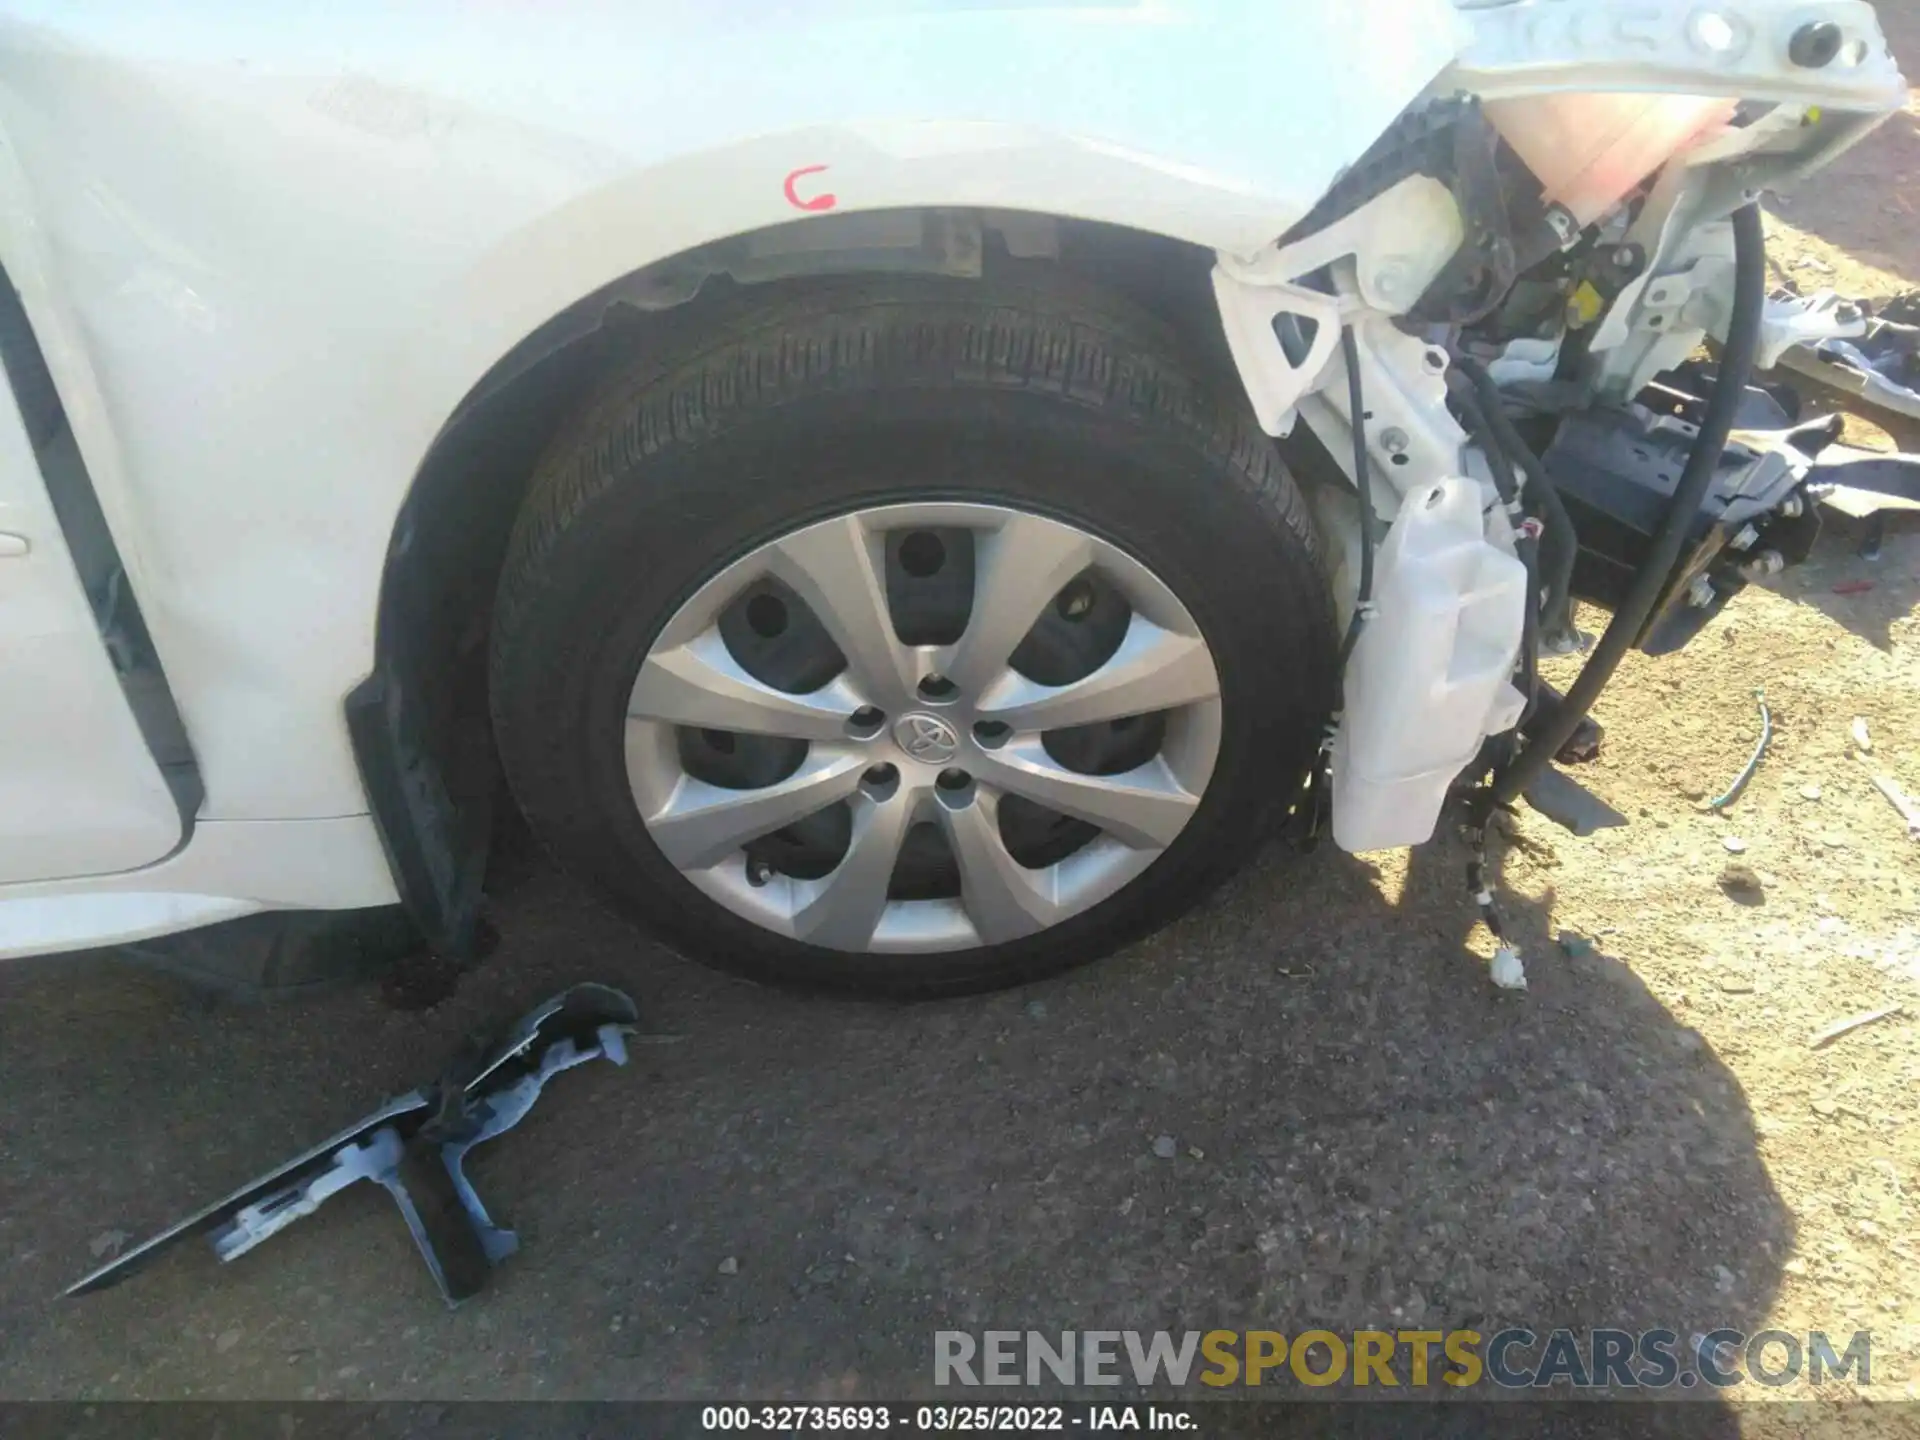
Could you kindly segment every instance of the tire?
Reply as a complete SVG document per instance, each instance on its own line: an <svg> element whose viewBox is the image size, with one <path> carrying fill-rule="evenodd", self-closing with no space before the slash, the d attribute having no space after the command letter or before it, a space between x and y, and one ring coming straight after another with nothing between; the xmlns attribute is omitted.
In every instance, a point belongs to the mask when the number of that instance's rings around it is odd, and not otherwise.
<svg viewBox="0 0 1920 1440"><path fill-rule="evenodd" d="M1042 281L863 279L732 303L692 341L616 373L560 432L537 470L508 551L493 626L490 694L508 781L534 830L565 867L593 884L645 927L691 957L755 980L905 998L979 991L1033 979L1099 957L1175 918L1252 853L1299 787L1330 707L1337 641L1320 546L1302 498L1267 437L1202 386L1161 324L1114 297L1048 277ZM669 860L637 807L646 771L626 752L637 678L665 627L757 556L793 547L807 526L885 527L888 515L946 513L875 508L938 501L962 516L1009 513L1006 525L1080 531L1111 564L1084 583L1133 585L1125 560L1143 565L1197 627L1217 676L1218 696L1154 721L1167 756L1181 735L1217 738L1208 780L1178 834L1115 891L1029 935L962 917L951 934L1012 935L923 953L889 953L808 942L766 927L703 887ZM957 902L887 912L874 944L896 917L974 912L971 891ZM683 727L654 732L647 755L687 754ZM948 733L989 767L982 727ZM1119 603L1144 616L1162 592L1134 589ZM1012 800L1001 797L996 832L1010 849ZM762 886L769 867L748 850L740 872ZM977 547L1011 542L971 531L939 533ZM782 894L806 890L799 865L777 876ZM1053 834L1083 823L1038 811ZM1051 603L1063 617L1081 600L1062 589ZM921 742L898 727L875 744ZM1082 612L1104 614L1105 589ZM899 640L899 600L888 613Z"/></svg>

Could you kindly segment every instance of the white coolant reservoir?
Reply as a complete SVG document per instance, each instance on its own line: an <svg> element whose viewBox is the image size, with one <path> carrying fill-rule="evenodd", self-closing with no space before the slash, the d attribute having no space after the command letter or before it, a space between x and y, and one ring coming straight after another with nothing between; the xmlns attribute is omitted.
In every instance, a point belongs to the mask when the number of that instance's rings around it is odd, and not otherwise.
<svg viewBox="0 0 1920 1440"><path fill-rule="evenodd" d="M1480 485L1458 476L1418 487L1406 497L1376 560L1373 615L1364 626L1345 674L1345 708L1332 753L1332 831L1341 849L1360 851L1424 843L1433 833L1449 784L1476 754L1484 738L1512 727L1525 703L1511 681L1523 634L1527 584L1524 564L1485 539Z"/></svg>

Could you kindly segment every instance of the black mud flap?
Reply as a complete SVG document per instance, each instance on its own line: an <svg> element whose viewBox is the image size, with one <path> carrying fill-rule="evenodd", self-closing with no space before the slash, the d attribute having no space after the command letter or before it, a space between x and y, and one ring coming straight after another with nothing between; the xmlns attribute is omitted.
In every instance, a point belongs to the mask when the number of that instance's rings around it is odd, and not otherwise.
<svg viewBox="0 0 1920 1440"><path fill-rule="evenodd" d="M404 907L432 951L464 968L479 958L483 950L480 913L498 768L483 706L458 709L415 695L402 680L400 667L386 665L352 692L346 703L346 719L375 822Z"/></svg>

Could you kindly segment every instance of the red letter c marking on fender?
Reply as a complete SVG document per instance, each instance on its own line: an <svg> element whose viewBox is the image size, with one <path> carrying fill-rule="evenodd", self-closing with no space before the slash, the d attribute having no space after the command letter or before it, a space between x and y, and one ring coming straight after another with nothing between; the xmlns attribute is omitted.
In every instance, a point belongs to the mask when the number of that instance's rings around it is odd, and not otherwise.
<svg viewBox="0 0 1920 1440"><path fill-rule="evenodd" d="M784 197L793 208L811 212L819 212L833 209L837 203L837 196L830 192L822 193L810 199L802 199L796 191L795 182L806 176L825 172L828 167L824 165L810 165L793 170L786 177L783 183Z"/></svg>

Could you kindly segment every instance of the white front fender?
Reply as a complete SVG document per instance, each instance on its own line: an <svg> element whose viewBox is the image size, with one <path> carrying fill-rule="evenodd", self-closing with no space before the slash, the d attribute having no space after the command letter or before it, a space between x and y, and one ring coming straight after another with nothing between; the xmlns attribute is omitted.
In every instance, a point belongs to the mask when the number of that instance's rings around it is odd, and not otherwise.
<svg viewBox="0 0 1920 1440"><path fill-rule="evenodd" d="M959 204L1053 213L1147 229L1247 255L1288 227L1454 57L1462 33L1447 0L1152 0L1113 4L837 3L687 5L439 0L152 5L149 0L0 0L0 125L18 168L0 176L0 250L49 357L201 764L208 817L332 816L366 808L341 713L342 698L371 668L380 575L399 507L437 431L489 367L546 319L619 277L695 246L816 213Z"/></svg>

